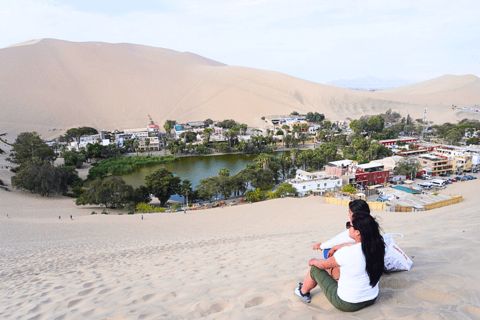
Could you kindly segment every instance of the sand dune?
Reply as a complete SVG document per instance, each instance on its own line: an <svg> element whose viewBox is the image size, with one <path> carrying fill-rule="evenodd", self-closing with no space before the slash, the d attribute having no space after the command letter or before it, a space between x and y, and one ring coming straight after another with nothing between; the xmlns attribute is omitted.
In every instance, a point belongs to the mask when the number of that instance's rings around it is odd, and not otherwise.
<svg viewBox="0 0 480 320"><path fill-rule="evenodd" d="M277 114L288 114L295 110L299 112L317 111L324 114L330 119L357 118L365 114L377 114L391 108L406 114L407 110L414 118L422 116L424 103L428 103L430 120L437 122L461 120L466 117L480 117L476 114L451 110L450 105L471 106L479 102L478 78L474 76L447 76L448 80L435 79L428 85L423 83L406 87L398 91L364 92L332 87L303 80L279 73L242 67L228 66L191 53L182 53L171 50L130 44L113 44L92 42L78 43L49 39L44 39L30 44L0 49L0 106L2 113L0 124L1 130L13 137L20 132L37 130L46 140L71 127L86 125L108 130L140 127L146 124L149 114L159 124L168 119L183 121L203 120L207 118L218 120L229 118L255 126L263 126L262 116Z"/></svg>
<svg viewBox="0 0 480 320"><path fill-rule="evenodd" d="M382 319L479 319L480 272L477 266L480 240L478 230L480 201L477 195L480 180L452 184L444 192L448 194L463 194L465 201L457 205L420 213L400 213L375 211L385 232L401 232L405 237L396 241L414 262L411 271L382 276L379 297L375 305L353 314L342 313L332 307L318 288L313 290L312 304L307 304L293 294L293 290L303 278L310 258L319 257L322 253L311 251L313 245L343 230L347 216L347 207L324 203L323 197L277 199L255 204L183 213L147 214L142 221L139 215L89 215L94 207L76 208L71 199L60 197L44 198L19 192L0 191L0 280L0 319L194 319ZM4 170L0 174L4 182L10 173Z"/></svg>
<svg viewBox="0 0 480 320"><path fill-rule="evenodd" d="M380 91L383 93L416 94L423 94L434 93L457 90L460 89L469 89L470 86L480 89L480 79L473 75L453 76L455 75L444 75L444 76L430 80L406 86L384 90Z"/></svg>

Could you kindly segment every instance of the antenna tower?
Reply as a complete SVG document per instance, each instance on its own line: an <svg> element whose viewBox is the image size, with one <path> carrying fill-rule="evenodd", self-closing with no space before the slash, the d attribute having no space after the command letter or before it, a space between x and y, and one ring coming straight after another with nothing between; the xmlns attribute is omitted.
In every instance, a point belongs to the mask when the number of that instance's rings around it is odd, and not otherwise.
<svg viewBox="0 0 480 320"><path fill-rule="evenodd" d="M424 124L426 125L427 123L426 117L427 113L427 104L425 104L424 112L423 123Z"/></svg>

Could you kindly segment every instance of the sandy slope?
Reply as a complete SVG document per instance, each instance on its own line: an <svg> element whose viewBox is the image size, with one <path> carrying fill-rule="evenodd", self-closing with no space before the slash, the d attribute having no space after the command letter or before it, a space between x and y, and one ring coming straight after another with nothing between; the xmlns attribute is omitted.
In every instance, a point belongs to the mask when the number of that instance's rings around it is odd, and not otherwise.
<svg viewBox="0 0 480 320"><path fill-rule="evenodd" d="M226 65L189 53L182 53L170 50L130 44L113 44L92 42L78 43L49 39L44 39L30 44L0 49L0 107L3 115L0 121L0 131L8 133L13 138L20 132L37 130L46 140L71 127L87 125L100 129L119 129L145 126L149 115L160 124L167 119L175 119L182 122L212 118L219 121L229 117L254 126L262 126L261 116L276 114L288 114L294 110L300 112L317 111L325 114L330 119L357 118L365 114L377 114L391 108L405 114L409 112L414 118L422 117L425 103L429 104L429 120L437 122L454 121L469 117L480 118L478 114L455 111L450 108L451 104L462 106L472 106L480 100L480 90L479 79L474 76L448 76L432 80L427 85L423 83L406 87L401 90L392 89L379 92L363 92L333 87L310 82L275 72Z"/></svg>
<svg viewBox="0 0 480 320"><path fill-rule="evenodd" d="M480 272L477 265L480 250L478 180L453 184L444 192L464 195L465 201L458 205L421 213L402 213L376 212L386 232L403 232L405 237L397 241L414 262L413 270L381 277L381 293L375 305L354 314L344 314L334 309L317 288L313 292L313 302L308 305L294 295L293 290L306 272L309 259L321 254L310 249L313 245L342 231L347 218L346 207L324 204L323 198L281 199L254 204L188 213L163 214L137 215L89 215L94 208L76 208L68 198L45 198L0 190L0 318L9 319L186 319L196 318L217 319L393 319L476 319L480 317ZM5 181L8 173L3 171L0 175Z"/></svg>

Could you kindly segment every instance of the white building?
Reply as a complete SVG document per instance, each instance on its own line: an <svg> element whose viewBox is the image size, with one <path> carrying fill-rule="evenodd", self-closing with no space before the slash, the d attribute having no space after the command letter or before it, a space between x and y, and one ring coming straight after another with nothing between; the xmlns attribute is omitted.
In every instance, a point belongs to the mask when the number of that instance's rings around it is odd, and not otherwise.
<svg viewBox="0 0 480 320"><path fill-rule="evenodd" d="M327 175L324 171L309 172L301 170L297 170L295 178L288 181L296 190L300 196L304 195L312 191L333 191L336 189L341 189L342 185L342 179L336 176L332 175Z"/></svg>

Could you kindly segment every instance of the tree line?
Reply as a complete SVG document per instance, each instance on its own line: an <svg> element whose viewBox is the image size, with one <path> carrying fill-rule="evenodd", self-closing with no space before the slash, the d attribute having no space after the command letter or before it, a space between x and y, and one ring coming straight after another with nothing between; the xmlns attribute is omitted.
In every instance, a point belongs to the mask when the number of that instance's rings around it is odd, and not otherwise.
<svg viewBox="0 0 480 320"><path fill-rule="evenodd" d="M36 132L25 132L18 135L13 145L8 161L20 165L12 170L16 173L11 180L13 187L30 191L45 196L52 194L63 194L67 192L70 186L80 188L83 184L83 180L79 178L74 166L62 165L56 167L53 163L56 158L55 151L44 142Z"/></svg>

